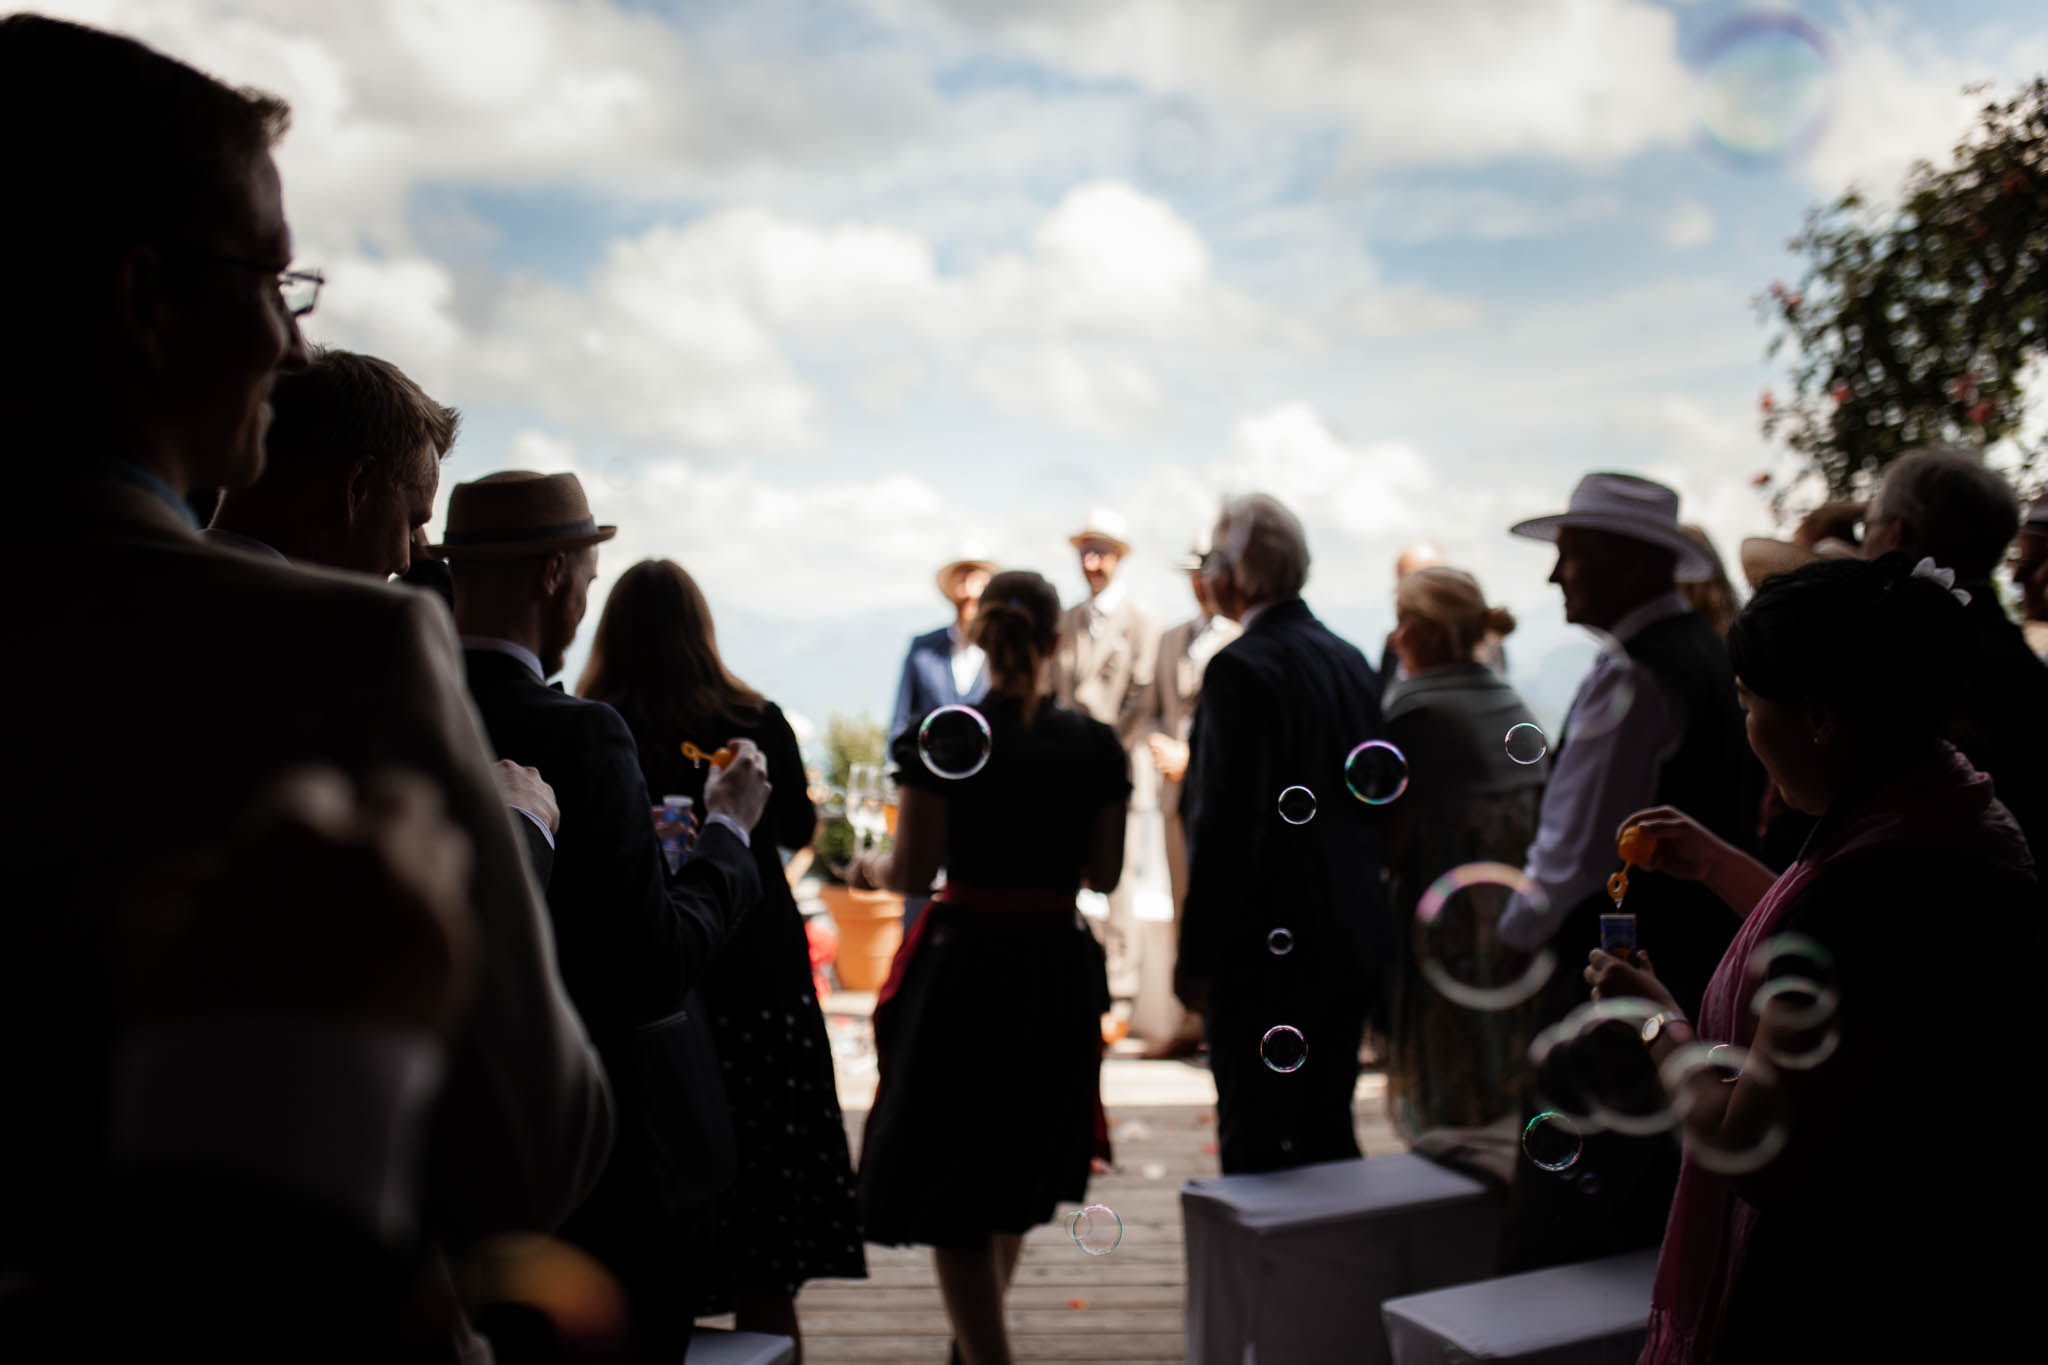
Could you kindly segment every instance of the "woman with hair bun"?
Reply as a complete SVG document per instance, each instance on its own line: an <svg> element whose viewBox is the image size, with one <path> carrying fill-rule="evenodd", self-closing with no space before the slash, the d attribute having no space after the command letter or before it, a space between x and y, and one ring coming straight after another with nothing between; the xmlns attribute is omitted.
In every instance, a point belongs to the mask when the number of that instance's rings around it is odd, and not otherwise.
<svg viewBox="0 0 2048 1365"><path fill-rule="evenodd" d="M1663 1365L1713 1361L1946 1359L1984 1344L1996 1355L2036 1318L2030 1261L1981 1231L1987 1218L2024 1227L2040 1206L2036 1165L2021 1148L2004 1159L1958 1139L1995 1133L2036 1065L2040 890L2025 838L1986 777L1939 735L1974 683L1956 667L1973 628L1948 570L1892 553L1875 561L1825 560L1766 580L1730 628L1729 643L1750 744L1789 804L1818 820L1797 857L1779 877L1668 806L1630 816L1643 867L1705 884L1744 921L1689 1022L1640 954L1634 966L1595 949L1584 972L1597 998L1641 997L1659 1008L1641 1033L1656 1063L1693 1041L1745 1048L1740 1075L1687 1081L1686 1155L1658 1262L1644 1363ZM1758 1153L1738 1174L1703 1165L1699 1152ZM1791 953L1785 934L1809 941Z"/></svg>
<svg viewBox="0 0 2048 1365"><path fill-rule="evenodd" d="M858 1192L869 1241L930 1245L959 1357L970 1364L1010 1360L1002 1306L1026 1230L1051 1220L1059 1201L1083 1201L1095 1149L1101 1014L1110 1007L1103 953L1075 908L1078 890L1113 891L1121 874L1129 781L1126 755L1112 728L1050 700L1046 665L1056 645L1060 603L1050 583L1035 573L1008 570L988 581L972 631L986 657L992 687L980 705L992 738L986 764L965 777L943 777L922 761L918 718L892 749L901 793L894 853L857 862L858 878L910 894L924 894L943 865L947 879L906 943L878 1000L874 1023L882 1075L863 1144Z"/></svg>
<svg viewBox="0 0 2048 1365"><path fill-rule="evenodd" d="M1420 972L1410 926L1416 902L1431 882L1454 867L1482 860L1522 866L1536 823L1541 790L1547 776L1546 742L1515 689L1477 657L1516 628L1511 612L1488 604L1471 574L1437 565L1407 574L1396 588L1397 624L1390 642L1405 672L1383 701L1388 738L1407 756L1410 784L1389 828L1389 906L1396 917L1389 987L1389 1103L1394 1122L1409 1137L1434 1128L1482 1126L1514 1110L1519 1098L1515 1086L1529 1029L1522 1012L1477 1013L1451 1003L1425 981Z"/></svg>

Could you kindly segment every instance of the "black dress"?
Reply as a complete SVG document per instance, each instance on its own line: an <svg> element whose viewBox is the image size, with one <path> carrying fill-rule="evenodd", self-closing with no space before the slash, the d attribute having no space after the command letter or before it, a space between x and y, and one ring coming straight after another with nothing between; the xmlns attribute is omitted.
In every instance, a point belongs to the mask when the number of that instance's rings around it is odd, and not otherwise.
<svg viewBox="0 0 2048 1365"><path fill-rule="evenodd" d="M734 737L749 738L764 752L773 789L767 808L750 835L763 886L762 903L724 943L703 982L736 1138L739 1173L716 1204L716 1232L704 1268L700 1315L731 1311L741 1290L790 1294L811 1278L865 1278L867 1272L856 1212L852 1171L825 1022L815 993L806 934L776 849L809 845L816 824L798 744L782 712L769 702L754 725L687 738L708 752ZM705 772L681 757L679 738L651 743L643 733L639 743L651 798L687 794L702 821Z"/></svg>
<svg viewBox="0 0 2048 1365"><path fill-rule="evenodd" d="M876 1012L876 1030L883 1074L862 1151L859 1188L862 1218L870 1241L975 1249L993 1233L1019 1234L1053 1217L1057 1202L1083 1199L1094 1145L1101 1014L1109 1005L1104 957L1072 902L1104 806L1123 806L1131 790L1125 753L1109 726L1042 700L1028 726L1015 699L993 696L982 704L992 732L991 756L983 770L963 780L941 780L919 761L914 724L892 749L902 785L940 793L947 799L946 892L929 906L896 991Z"/></svg>

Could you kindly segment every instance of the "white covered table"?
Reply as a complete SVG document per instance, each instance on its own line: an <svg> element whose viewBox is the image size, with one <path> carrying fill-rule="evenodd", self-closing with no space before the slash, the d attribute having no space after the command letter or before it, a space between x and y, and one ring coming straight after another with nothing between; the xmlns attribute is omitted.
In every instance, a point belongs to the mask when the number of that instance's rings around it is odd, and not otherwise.
<svg viewBox="0 0 2048 1365"><path fill-rule="evenodd" d="M1514 1362L1518 1365L1633 1365L1644 1341L1657 1253L1651 1249L1608 1258L1483 1281L1391 1300L1383 1308L1394 1365L1433 1365L1455 1361Z"/></svg>
<svg viewBox="0 0 2048 1365"><path fill-rule="evenodd" d="M1481 1183L1416 1155L1405 1154L1318 1164L1269 1174L1221 1176L1190 1181L1181 1188L1187 1255L1187 1359L1195 1365L1283 1365L1340 1360L1378 1365L1390 1359L1379 1313L1384 1299L1490 1275L1496 1252L1500 1211L1494 1195Z"/></svg>

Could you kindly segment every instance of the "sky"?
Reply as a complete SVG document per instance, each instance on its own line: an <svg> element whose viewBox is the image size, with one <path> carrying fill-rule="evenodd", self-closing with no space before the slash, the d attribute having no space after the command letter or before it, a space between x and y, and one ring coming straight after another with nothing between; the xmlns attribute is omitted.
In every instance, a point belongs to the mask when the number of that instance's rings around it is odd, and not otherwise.
<svg viewBox="0 0 2048 1365"><path fill-rule="evenodd" d="M573 683L611 578L639 558L677 559L706 589L730 667L819 730L833 712L887 717L907 639L950 618L933 573L966 552L1045 572L1072 602L1085 590L1067 538L1100 506L1131 524L1130 587L1167 623L1192 613L1187 585L1171 568L1229 492L1269 491L1303 516L1313 556L1308 602L1375 659L1391 621L1392 559L1405 543L1432 540L1522 621L1508 645L1513 681L1554 726L1593 647L1562 619L1547 546L1507 535L1514 520L1561 509L1582 472L1621 469L1668 481L1733 564L1740 537L1774 530L1752 476L1795 472L1758 434L1758 398L1773 382L1755 298L1799 267L1785 247L1808 209L1856 183L1882 199L1915 157L1945 154L1985 96L2048 69L2048 25L2032 0L1744 5L1706 0L1127 0L345 0L44 0L43 11L121 29L227 79L286 96L295 116L278 156L300 262L329 278L308 338L385 356L465 415L441 488L507 467L578 473L601 521L617 524L567 676Z"/></svg>

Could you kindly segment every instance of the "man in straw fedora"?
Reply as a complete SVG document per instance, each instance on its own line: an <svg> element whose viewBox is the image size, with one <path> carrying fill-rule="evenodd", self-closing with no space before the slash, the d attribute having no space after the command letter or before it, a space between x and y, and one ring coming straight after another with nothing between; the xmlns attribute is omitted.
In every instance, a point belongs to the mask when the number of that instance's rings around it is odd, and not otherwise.
<svg viewBox="0 0 2048 1365"><path fill-rule="evenodd" d="M1558 965L1538 1005L1539 1023L1549 1024L1588 996L1581 972L1599 941L1599 915L1614 909L1603 888L1616 867L1616 829L1628 815L1654 805L1674 805L1738 847L1752 844L1762 777L1748 747L1726 645L1676 587L1712 576L1709 553L1681 530L1677 492L1634 474L1598 472L1581 478L1565 512L1523 521L1510 528L1515 535L1555 543L1557 559L1549 580L1561 589L1566 620L1595 632L1603 649L1579 687L1551 751L1553 767L1524 871L1542 897L1517 892L1500 919L1501 938L1524 952L1548 944ZM1562 1182L1518 1182L1502 1257L1506 1269L1522 1270L1657 1244L1676 1182L1676 1150L1667 1138L1589 1135L1585 1148L1601 1183L1590 1195ZM1625 901L1657 973L1690 1015L1737 927L1711 892L1696 884L1636 870Z"/></svg>
<svg viewBox="0 0 2048 1365"><path fill-rule="evenodd" d="M1094 508L1083 527L1068 538L1078 555L1089 596L1063 612L1052 671L1054 696L1060 705L1081 711L1115 729L1128 755L1140 746L1146 732L1146 696L1153 682L1159 635L1158 621L1133 599L1118 570L1131 551L1126 520L1115 511ZM1110 897L1104 936L1112 995L1126 1000L1136 994L1139 976L1132 899L1144 860L1156 855L1143 838L1150 814L1156 807L1156 776L1148 756L1129 764L1133 788L1128 809L1125 875Z"/></svg>
<svg viewBox="0 0 2048 1365"><path fill-rule="evenodd" d="M470 689L499 755L537 768L555 790L562 820L547 898L565 981L607 1066L619 1108L621 1139L594 1193L561 1234L592 1252L619 1280L627 1296L635 1347L649 1358L681 1359L691 1331L692 1280L708 1248L711 1202L733 1176L736 1152L719 1065L697 987L719 945L762 893L748 841L769 794L764 759L750 743L733 741L734 761L706 779L706 826L673 878L661 854L634 735L614 709L549 687L583 618L601 544L617 529L596 523L576 476L505 470L454 488L445 535L432 552L450 561Z"/></svg>
<svg viewBox="0 0 2048 1365"><path fill-rule="evenodd" d="M967 638L983 587L1000 566L971 549L939 568L935 579L942 596L952 605L955 615L953 622L913 638L906 653L889 732L889 744L920 718L940 706L977 702L986 694L989 684L983 651Z"/></svg>

